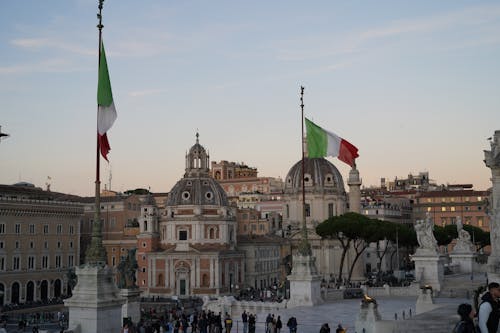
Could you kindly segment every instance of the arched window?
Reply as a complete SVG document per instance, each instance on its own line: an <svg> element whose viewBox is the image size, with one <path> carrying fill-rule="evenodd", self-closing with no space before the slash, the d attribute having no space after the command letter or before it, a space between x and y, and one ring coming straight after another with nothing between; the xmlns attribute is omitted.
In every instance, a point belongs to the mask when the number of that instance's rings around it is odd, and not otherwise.
<svg viewBox="0 0 500 333"><path fill-rule="evenodd" d="M209 237L210 239L214 239L215 235L215 231L214 228L210 228L209 233Z"/></svg>
<svg viewBox="0 0 500 333"><path fill-rule="evenodd" d="M207 274L203 274L202 277L202 286L205 287L209 287L209 278Z"/></svg>

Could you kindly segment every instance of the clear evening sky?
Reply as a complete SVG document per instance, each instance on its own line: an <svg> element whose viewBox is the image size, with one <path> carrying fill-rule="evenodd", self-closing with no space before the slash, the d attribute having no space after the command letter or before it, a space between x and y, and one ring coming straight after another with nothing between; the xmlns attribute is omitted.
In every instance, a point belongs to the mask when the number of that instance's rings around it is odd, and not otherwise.
<svg viewBox="0 0 500 333"><path fill-rule="evenodd" d="M105 0L103 14L103 32L112 87L118 118L108 135L111 145L112 189L120 191L140 187L166 193L184 174L186 151L194 144L197 128L200 134L200 143L209 150L212 161L228 160L245 163L258 168L260 176L285 177L291 166L300 159L300 84L305 86L305 115L321 126L348 140L359 148L358 166L364 185L378 185L381 177L391 179L426 170L437 183L472 183L478 191L490 187L490 173L483 163L483 149L489 149L488 139L500 126L500 7L499 1L424 0L414 1L152 1ZM52 190L82 195L93 195L95 174L97 62L98 41L97 20L97 1L85 0L44 1L36 0L1 1L0 8L0 126L12 136L0 142L0 184L27 181L44 188L49 175L52 179ZM330 159L347 179L348 167L336 159ZM108 181L109 166L103 160L101 177L104 184Z"/></svg>

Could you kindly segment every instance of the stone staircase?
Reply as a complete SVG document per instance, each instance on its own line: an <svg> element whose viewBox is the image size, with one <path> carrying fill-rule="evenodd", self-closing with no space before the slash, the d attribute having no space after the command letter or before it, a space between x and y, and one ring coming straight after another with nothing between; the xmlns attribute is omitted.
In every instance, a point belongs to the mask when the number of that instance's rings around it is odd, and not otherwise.
<svg viewBox="0 0 500 333"><path fill-rule="evenodd" d="M438 297L457 298L464 298L469 299L473 296L473 291L477 289L480 286L486 286L486 279L484 274L475 274L471 280L470 274L456 274L454 275L445 276L441 290Z"/></svg>
<svg viewBox="0 0 500 333"><path fill-rule="evenodd" d="M449 304L444 304L440 307L431 311L417 315L405 320L396 321L395 327L393 333L419 333L423 332L430 333L436 333L451 332L458 321L458 316L456 312L458 304L448 303Z"/></svg>

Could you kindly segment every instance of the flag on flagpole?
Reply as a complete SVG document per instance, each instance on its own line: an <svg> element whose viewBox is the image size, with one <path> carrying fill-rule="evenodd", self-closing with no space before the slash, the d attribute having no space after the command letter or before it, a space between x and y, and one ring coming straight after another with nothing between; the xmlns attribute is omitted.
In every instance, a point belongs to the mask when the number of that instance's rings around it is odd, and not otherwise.
<svg viewBox="0 0 500 333"><path fill-rule="evenodd" d="M105 52L103 43L101 43L101 52L98 76L98 88L97 95L98 111L97 130L98 128L99 143L101 154L106 161L108 161L107 154L111 150L107 136L107 132L112 126L117 117L117 115L113 99L110 80L108 70Z"/></svg>
<svg viewBox="0 0 500 333"><path fill-rule="evenodd" d="M305 117L308 158L314 158L330 156L335 157L351 166L354 166L355 160L358 156L358 149L352 144L333 133L323 129Z"/></svg>

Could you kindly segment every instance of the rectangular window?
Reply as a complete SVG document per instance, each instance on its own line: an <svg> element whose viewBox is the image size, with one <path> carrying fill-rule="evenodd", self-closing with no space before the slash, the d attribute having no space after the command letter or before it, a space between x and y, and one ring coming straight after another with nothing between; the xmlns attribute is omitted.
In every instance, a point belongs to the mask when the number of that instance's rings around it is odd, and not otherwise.
<svg viewBox="0 0 500 333"><path fill-rule="evenodd" d="M20 257L16 256L14 257L13 258L13 270L18 271L16 270L20 270Z"/></svg>
<svg viewBox="0 0 500 333"><path fill-rule="evenodd" d="M42 258L42 269L47 269L49 266L49 257L45 255Z"/></svg>
<svg viewBox="0 0 500 333"><path fill-rule="evenodd" d="M306 203L305 206L305 213L306 217L310 217L311 215L311 213L310 204Z"/></svg>
<svg viewBox="0 0 500 333"><path fill-rule="evenodd" d="M74 234L74 227L75 226L71 225L69 227L69 234Z"/></svg>
<svg viewBox="0 0 500 333"><path fill-rule="evenodd" d="M432 198L427 198L427 202L430 203L432 203Z"/></svg>
<svg viewBox="0 0 500 333"><path fill-rule="evenodd" d="M58 224L56 230L57 234L62 234L62 224Z"/></svg>
<svg viewBox="0 0 500 333"><path fill-rule="evenodd" d="M1 224L0 225L0 234L5 234L5 224L3 223Z"/></svg>
<svg viewBox="0 0 500 333"><path fill-rule="evenodd" d="M43 232L44 234L48 234L49 232L49 225L44 225L43 228Z"/></svg>
<svg viewBox="0 0 500 333"><path fill-rule="evenodd" d="M73 255L69 255L68 258L68 267L70 267L70 268L74 266L74 257Z"/></svg>
<svg viewBox="0 0 500 333"><path fill-rule="evenodd" d="M16 234L20 234L21 232L21 224L15 224L15 232Z"/></svg>
<svg viewBox="0 0 500 333"><path fill-rule="evenodd" d="M62 260L61 255L56 255L55 260L55 267L57 268L61 268L61 264Z"/></svg>
<svg viewBox="0 0 500 333"><path fill-rule="evenodd" d="M328 217L333 217L334 215L334 205L333 203L329 203L328 206Z"/></svg>
<svg viewBox="0 0 500 333"><path fill-rule="evenodd" d="M443 217L442 219L441 217L441 225L444 226L446 225L447 219Z"/></svg>
<svg viewBox="0 0 500 333"><path fill-rule="evenodd" d="M0 241L0 249L3 249L4 247L4 242L2 241Z"/></svg>
<svg viewBox="0 0 500 333"><path fill-rule="evenodd" d="M483 217L477 217L477 223L478 227L483 227Z"/></svg>
<svg viewBox="0 0 500 333"><path fill-rule="evenodd" d="M480 196L478 196L477 199L478 203L480 201L482 201L482 197Z"/></svg>
<svg viewBox="0 0 500 333"><path fill-rule="evenodd" d="M0 271L5 271L5 268L6 258L2 256L1 258L0 256Z"/></svg>
<svg viewBox="0 0 500 333"><path fill-rule="evenodd" d="M29 256L28 259L28 269L30 270L34 270L35 268L35 257L33 256Z"/></svg>
<svg viewBox="0 0 500 333"><path fill-rule="evenodd" d="M451 207L450 208L451 212L455 212L455 207L453 206Z"/></svg>
<svg viewBox="0 0 500 333"><path fill-rule="evenodd" d="M20 248L20 242L19 241L15 241L15 248L18 249Z"/></svg>
<svg viewBox="0 0 500 333"><path fill-rule="evenodd" d="M179 233L179 240L187 240L187 230L180 230Z"/></svg>
<svg viewBox="0 0 500 333"><path fill-rule="evenodd" d="M44 244L44 248L47 249L49 248L48 241L45 241Z"/></svg>
<svg viewBox="0 0 500 333"><path fill-rule="evenodd" d="M446 211L446 207L444 206L442 206L441 209L441 211L445 212Z"/></svg>
<svg viewBox="0 0 500 333"><path fill-rule="evenodd" d="M35 234L35 226L34 224L30 224L29 227L29 233L31 234Z"/></svg>

